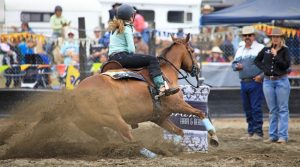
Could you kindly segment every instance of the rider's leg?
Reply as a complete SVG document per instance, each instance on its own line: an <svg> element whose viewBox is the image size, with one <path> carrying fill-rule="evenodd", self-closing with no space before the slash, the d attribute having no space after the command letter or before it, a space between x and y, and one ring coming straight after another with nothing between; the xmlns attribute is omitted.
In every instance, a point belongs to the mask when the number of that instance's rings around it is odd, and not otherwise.
<svg viewBox="0 0 300 167"><path fill-rule="evenodd" d="M160 96L168 96L177 93L179 90L179 88L169 88L169 87L162 76L162 73L160 68L158 59L154 56L139 54L132 54L124 53L125 52L114 55L113 57L110 57L110 60L114 60L119 62L123 67L128 68L135 68L148 67L150 74L151 77L156 87L160 92L159 93Z"/></svg>
<svg viewBox="0 0 300 167"><path fill-rule="evenodd" d="M153 81L156 87L159 91L159 95L163 95L167 96L177 93L179 90L179 88L169 88L168 84L167 83L163 78L162 75L158 75L158 76L153 77Z"/></svg>
<svg viewBox="0 0 300 167"><path fill-rule="evenodd" d="M149 63L148 70L149 68L150 75L156 87L159 91L159 96L168 96L177 93L179 90L179 88L170 88L167 83L164 79L162 75L162 73L160 67L159 62L157 58L153 56L147 56L149 57L148 59Z"/></svg>

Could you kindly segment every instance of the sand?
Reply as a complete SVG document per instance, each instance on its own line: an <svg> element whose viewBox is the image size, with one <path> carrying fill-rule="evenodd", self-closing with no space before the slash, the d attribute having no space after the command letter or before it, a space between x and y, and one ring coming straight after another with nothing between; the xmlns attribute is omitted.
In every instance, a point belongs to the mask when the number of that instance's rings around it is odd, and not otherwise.
<svg viewBox="0 0 300 167"><path fill-rule="evenodd" d="M20 107L14 111L12 117L0 119L0 166L140 166L144 165L149 166L253 166L300 166L300 119L294 118L290 120L290 140L286 145L272 144L266 144L261 141L246 141L238 139L246 133L246 124L244 118L213 119L213 122L216 127L220 142L220 146L216 148L209 147L208 153L191 153L183 152L180 146L165 141L162 136L163 132L161 128L149 122L142 123L138 129L132 130L136 141L129 143L124 142L117 133L108 128L104 128L88 119L97 115L92 115L88 108L100 107L96 104L86 106L77 104L84 98L90 100L95 100L95 96L77 95L67 92L61 92L58 97L57 94L45 97L34 97L19 105ZM157 153L159 157L150 160L140 155L138 151L141 147L145 147ZM84 117L84 123L77 121L81 115L82 111L86 111L87 117ZM268 122L269 121L265 120L264 128L265 138L267 138Z"/></svg>

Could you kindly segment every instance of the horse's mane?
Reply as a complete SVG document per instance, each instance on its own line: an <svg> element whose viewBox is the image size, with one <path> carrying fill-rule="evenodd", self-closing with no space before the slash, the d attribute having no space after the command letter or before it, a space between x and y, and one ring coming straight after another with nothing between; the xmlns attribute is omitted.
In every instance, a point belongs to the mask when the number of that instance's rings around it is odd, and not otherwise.
<svg viewBox="0 0 300 167"><path fill-rule="evenodd" d="M172 43L171 45L164 49L163 49L162 53L157 57L161 57L166 58L166 55L171 49L175 44L176 43Z"/></svg>
<svg viewBox="0 0 300 167"><path fill-rule="evenodd" d="M181 44L179 43L184 44L185 40L186 39L175 39L172 44L167 47L168 48L163 49L161 53L158 57L159 59L160 57L165 59L167 54L172 48L175 44ZM160 63L164 63L166 61L160 61Z"/></svg>

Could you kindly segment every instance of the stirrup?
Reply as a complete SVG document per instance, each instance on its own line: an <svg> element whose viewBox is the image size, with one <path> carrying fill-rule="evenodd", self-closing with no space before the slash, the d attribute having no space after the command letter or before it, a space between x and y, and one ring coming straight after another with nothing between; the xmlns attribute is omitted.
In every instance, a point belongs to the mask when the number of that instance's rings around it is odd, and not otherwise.
<svg viewBox="0 0 300 167"><path fill-rule="evenodd" d="M177 91L178 93L180 89L178 88L172 88L166 89L166 88L164 85L160 87L158 95L155 96L155 98L156 100L161 97L165 96L169 96L177 93Z"/></svg>

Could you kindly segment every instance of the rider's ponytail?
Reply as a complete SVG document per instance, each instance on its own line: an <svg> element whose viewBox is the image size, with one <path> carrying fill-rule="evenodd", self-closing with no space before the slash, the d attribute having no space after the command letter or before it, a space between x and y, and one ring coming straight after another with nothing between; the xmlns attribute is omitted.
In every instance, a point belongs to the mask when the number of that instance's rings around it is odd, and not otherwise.
<svg viewBox="0 0 300 167"><path fill-rule="evenodd" d="M108 30L111 32L115 32L117 29L117 33L123 33L125 29L124 24L125 26L125 24L124 20L120 19L118 19L114 18L113 20L109 22Z"/></svg>

